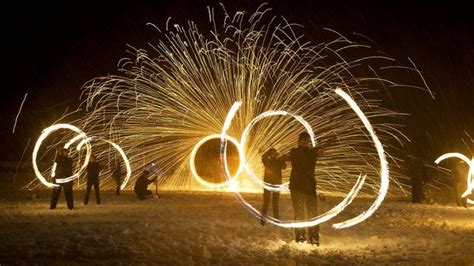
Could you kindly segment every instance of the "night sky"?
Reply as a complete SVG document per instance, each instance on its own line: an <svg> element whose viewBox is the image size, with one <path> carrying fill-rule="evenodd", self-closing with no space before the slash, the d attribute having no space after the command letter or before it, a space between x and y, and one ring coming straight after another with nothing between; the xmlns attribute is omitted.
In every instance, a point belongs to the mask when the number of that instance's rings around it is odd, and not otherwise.
<svg viewBox="0 0 474 266"><path fill-rule="evenodd" d="M151 1L147 4L134 1L115 1L107 4L83 1L66 1L60 4L45 4L40 1L17 1L10 8L3 7L2 24L6 28L2 42L2 96L0 100L0 136L4 143L0 157L0 161L18 161L27 142L31 138L30 148L43 128L49 126L67 110L74 110L78 105L81 85L92 78L117 72L117 61L126 55L127 44L140 48L147 48L147 42L157 42L156 30L146 25L148 21L163 27L168 17L172 17L174 23L184 23L188 20L196 21L201 28L207 25L207 4L219 9L218 1ZM267 1L273 9L272 15L283 15L290 21L304 25L303 33L314 43L318 43L324 27L330 28L350 37L355 32L369 37L374 47L407 64L410 57L422 72L429 86L436 95L435 101L428 94L406 90L395 92L390 101L384 103L387 107L412 114L406 121L407 132L416 142L432 146L424 159L431 160L435 153L447 152L453 147L462 147L461 137L466 138L466 132L474 137L474 17L468 5L451 1L444 4L414 4L409 1L392 1L353 1L349 4L341 1ZM230 13L240 9L253 11L262 2L246 1L223 2ZM28 96L17 125L16 134L11 134L14 120L26 92ZM409 83L401 80L397 77L396 82Z"/></svg>

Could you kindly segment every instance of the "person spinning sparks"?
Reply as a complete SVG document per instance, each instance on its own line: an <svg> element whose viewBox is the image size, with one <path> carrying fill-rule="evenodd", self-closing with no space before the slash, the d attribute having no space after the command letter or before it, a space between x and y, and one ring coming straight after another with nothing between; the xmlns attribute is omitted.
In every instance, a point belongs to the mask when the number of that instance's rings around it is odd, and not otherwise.
<svg viewBox="0 0 474 266"><path fill-rule="evenodd" d="M285 156L290 161L292 166L291 170L289 187L294 211L295 220L302 220L318 216L317 215L317 210L318 210L316 189L315 168L317 159L321 156L322 153L321 146L311 147L311 140L310 135L306 132L304 132L299 135L297 147L290 150L289 154ZM319 225L308 228L308 237L311 244L319 246ZM305 232L306 228L296 228L295 231L296 242L301 243L306 241Z"/></svg>
<svg viewBox="0 0 474 266"><path fill-rule="evenodd" d="M136 194L138 199L143 200L154 197L152 192L148 190L148 186L155 181L158 177L158 176L155 172L155 177L154 178L150 180L149 177L153 174L148 170L144 170L142 174L138 178L136 182L134 187L134 191Z"/></svg>
<svg viewBox="0 0 474 266"><path fill-rule="evenodd" d="M64 148L58 151L59 154L55 161L57 165L55 170L54 183L56 183L56 179L61 179L66 178L72 176L72 159L68 155L68 150ZM57 205L62 188L64 188L64 192L67 204L68 209L72 210L74 208L73 193L73 180L68 182L59 184L59 187L53 188L52 197L50 207L50 209L55 209Z"/></svg>

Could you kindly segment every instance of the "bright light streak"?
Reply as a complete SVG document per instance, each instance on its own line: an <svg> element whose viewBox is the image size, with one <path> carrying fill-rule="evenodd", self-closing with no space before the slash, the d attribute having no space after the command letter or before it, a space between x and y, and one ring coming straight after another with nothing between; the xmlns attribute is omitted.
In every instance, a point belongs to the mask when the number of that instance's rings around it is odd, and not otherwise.
<svg viewBox="0 0 474 266"><path fill-rule="evenodd" d="M379 207L383 201L387 193L389 186L389 169L382 143L381 143L374 130L370 122L362 111L357 104L349 95L339 88L334 91L345 100L350 106L358 116L368 131L371 137L377 151L379 157L380 163L380 178L381 182L379 191L376 199L369 209L358 216L346 221L339 223L333 225L334 228L338 229L350 227L363 221L370 217Z"/></svg>
<svg viewBox="0 0 474 266"><path fill-rule="evenodd" d="M267 111L261 114L256 117L248 124L243 133L241 139L240 143L242 147L243 154L245 154L245 145L250 132L254 125L259 121L264 118L274 116L285 116L287 115L292 117L302 124L310 136L311 142L314 148L317 142L315 135L310 125L305 119L300 116L280 110L277 111ZM268 190L277 192L288 189L289 181L282 184L273 184L266 182L258 177L253 171L250 166L245 160L245 155L244 158L244 168L247 173L252 179L255 182L264 188Z"/></svg>
<svg viewBox="0 0 474 266"><path fill-rule="evenodd" d="M348 178L346 172L367 174L367 183L378 183L380 173L364 157L377 156L375 149L364 149L373 143L364 130L354 130L353 124L361 124L356 114L343 115L347 111L352 112L349 106L334 100L334 88L347 88L347 92L354 93L371 106L371 116L383 118L385 122L378 125L377 134L385 145L390 146L392 141L402 142L401 126L390 119L399 116L396 112L384 108L371 92L385 90L387 84L394 87L400 85L391 78L397 66L392 66L394 59L384 56L353 38L347 38L332 30L328 38L320 43L311 43L294 24L271 14L270 8L263 4L255 10L235 13L228 13L223 6L219 16L210 15L210 25L199 25L191 21L185 25L166 27L149 49L144 47L130 48L133 55L119 60L117 74L94 79L84 85L80 109L88 113L77 120L77 125L89 135L107 139L111 135L127 153L132 169L142 168L146 161L156 161L165 176L160 182L163 189L195 190L197 184L189 168L188 158L180 160L182 154L189 155L197 142L204 136L202 132L219 133L230 106L237 98L245 104L227 132L238 140L250 121L263 112L269 110L283 110L302 116L311 125L319 125L314 131L318 137L325 138L330 135L340 140L327 151L331 155L320 158L318 170L325 173L325 178L318 183L318 190L333 195L344 195L355 182L355 176ZM300 127L298 123L284 123L280 120L266 119L254 126L266 134L257 136L245 147L246 157L253 171L258 174L264 166L252 162L269 143L278 143L279 147L289 147L288 139L296 139ZM388 192L393 195L404 195L407 190L408 177L394 170L390 177L393 185ZM358 194L372 195L373 188L365 185ZM259 186L252 181L250 186L240 186L240 191L249 189L253 191ZM113 148L105 151L110 159L117 153ZM105 189L112 188L115 184L110 180L103 183ZM30 189L39 185L40 181L34 180L26 187ZM364 70L374 62L381 68L371 68L372 73ZM420 73L414 65L410 70ZM413 84L409 86L425 90ZM391 67L382 67L387 62Z"/></svg>
<svg viewBox="0 0 474 266"><path fill-rule="evenodd" d="M59 185L49 182L45 178L40 171L37 164L37 156L40 148L44 140L52 133L60 129L68 129L76 133L81 136L85 137L85 133L78 128L72 125L66 124L57 124L49 127L43 130L34 147L32 155L32 163L35 174L40 181L45 185L52 188L60 186ZM79 176L85 168L87 166L91 151L89 147L87 147L87 152L86 157L82 166L74 175L61 180L73 180ZM56 166L53 166L53 170L55 170Z"/></svg>
<svg viewBox="0 0 474 266"><path fill-rule="evenodd" d="M80 142L77 146L77 150L79 151L84 144L89 145L90 141L93 139L107 143L114 147L121 156L123 160L126 167L126 175L124 180L122 183L120 188L123 190L126 186L130 179L132 172L130 162L122 148L117 144L108 140L97 138L92 137L88 137Z"/></svg>
<svg viewBox="0 0 474 266"><path fill-rule="evenodd" d="M230 181L228 186L229 190L233 192L238 191L239 187L239 182L236 180L230 180Z"/></svg>
<svg viewBox="0 0 474 266"><path fill-rule="evenodd" d="M352 98L339 88L334 91L347 102L363 123L370 134L379 156L381 167L381 186L377 198L368 210L356 217L341 223L334 224L333 227L339 229L350 227L359 223L370 217L378 208L383 201L387 192L389 184L389 172L384 150L380 141L376 135L372 126L364 114ZM327 221L338 215L341 212L351 203L364 184L366 176L360 176L351 190L341 202L330 210L325 213L307 220L301 221L282 221L273 217L262 216L262 214L243 198L238 190L235 191L236 196L239 201L250 213L258 218L263 219L277 226L288 228L298 228L314 226ZM227 135L227 131L234 116L240 104L235 103L232 107L227 116L221 134L221 162L223 165L224 175L228 181L232 180L236 177L230 177L227 165L225 152L226 150L227 140L233 139ZM284 111L268 111L267 113L263 113L260 118L273 115L287 115L288 113ZM246 133L244 133L242 139L245 140L252 125L246 127ZM237 146L242 156L243 152L243 145L241 141L240 147L237 143ZM254 119L255 122L260 119Z"/></svg>
<svg viewBox="0 0 474 266"><path fill-rule="evenodd" d="M19 117L23 107L24 103L26 100L28 93L26 93L21 104L19 108L19 110L15 118L14 125L12 131L12 133L15 133L15 129L17 124L17 121Z"/></svg>
<svg viewBox="0 0 474 266"><path fill-rule="evenodd" d="M466 156L460 153L452 152L454 153L447 153L442 155L434 161L437 165L438 164L442 161L451 158L457 158L465 162L469 167L468 174L466 180L467 184L467 188L461 196L462 197L468 197L473 192L474 188L474 156L471 160ZM472 204L474 204L474 200L468 199L467 198L467 203Z"/></svg>
<svg viewBox="0 0 474 266"><path fill-rule="evenodd" d="M282 221L273 217L265 216L244 199L238 190L234 191L236 196L238 200L244 208L257 218L266 220L268 222L281 227L288 228L297 228L314 226L320 224L329 220L336 216L341 212L350 204L362 187L364 183L366 176L359 176L358 180L351 190L341 202L337 205L325 213L307 220L305 221ZM227 180L231 180L230 174L227 170L227 166L225 153L227 142L225 138L221 143L221 162L224 166L224 173ZM235 114L236 110L233 112L229 112L227 116L225 122L232 121ZM226 128L229 128L224 126L220 136L227 136Z"/></svg>
<svg viewBox="0 0 474 266"><path fill-rule="evenodd" d="M87 137L85 133L82 133L77 135L67 142L64 146L64 148L69 150L70 146L76 142L81 139L86 139ZM86 160L79 170L79 173L82 173L86 168L91 155L90 150L91 149L90 145L87 145L86 156ZM65 178L60 178L56 179L56 183L60 184L61 183L66 183L80 177L80 175L74 176L73 174L73 176ZM57 167L57 163L55 162L54 162L51 173L51 177L55 177L55 172ZM81 149L77 149L78 153Z"/></svg>
<svg viewBox="0 0 474 266"><path fill-rule="evenodd" d="M227 135L214 134L205 137L198 142L194 147L191 153L190 158L190 169L196 181L197 181L202 185L212 188L218 188L230 185L230 183L239 175L242 170L243 166L243 155L241 147L237 140ZM223 139L230 140L237 148L239 155L239 165L237 171L234 176L230 178L224 182L220 183L212 183L205 180L198 174L196 169L195 162L195 157L197 152L202 144L212 139Z"/></svg>
<svg viewBox="0 0 474 266"><path fill-rule="evenodd" d="M87 167L92 151L90 142L95 137L89 137L77 127L67 124L56 124L45 129L38 139L35 145L32 158L33 166L36 176L42 183L51 188L58 187L58 184L70 182L79 177ZM59 129L68 129L77 133L77 135L68 141L64 146L65 149L69 149L71 145L82 139L77 145L76 149L79 153L83 145L86 145L86 154L84 162L80 168L76 173L69 177L55 180L57 184L49 182L45 179L39 170L37 164L37 155L42 143L50 134ZM121 189L124 189L129 182L132 172L130 163L125 153L121 147L115 143L108 140L97 138L98 141L102 141L111 145L121 156L125 164L127 173L124 180L121 185ZM54 179L57 166L56 161L52 167L51 175Z"/></svg>

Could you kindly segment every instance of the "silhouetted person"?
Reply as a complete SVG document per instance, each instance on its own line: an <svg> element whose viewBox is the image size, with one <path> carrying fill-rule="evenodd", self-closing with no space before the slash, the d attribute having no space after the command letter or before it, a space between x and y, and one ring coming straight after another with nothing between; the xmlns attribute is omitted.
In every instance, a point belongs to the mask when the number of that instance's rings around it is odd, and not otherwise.
<svg viewBox="0 0 474 266"><path fill-rule="evenodd" d="M412 156L408 156L408 173L411 181L411 185L412 203L421 203L425 202L425 197L423 187L427 180L427 176L425 166L423 160L417 157Z"/></svg>
<svg viewBox="0 0 474 266"><path fill-rule="evenodd" d="M121 164L118 162L116 162L113 169L112 173L112 177L114 180L116 184L116 195L120 195L121 186L123 171L122 173Z"/></svg>
<svg viewBox="0 0 474 266"><path fill-rule="evenodd" d="M84 205L88 204L89 197L92 186L94 186L95 195L97 204L101 204L99 189L99 173L101 169L100 165L97 161L95 156L91 155L87 168L86 167L87 175L86 173L87 183L85 197L84 201Z"/></svg>
<svg viewBox="0 0 474 266"><path fill-rule="evenodd" d="M158 175L155 174L155 176L152 180L148 179L151 174L148 170L144 170L141 176L140 175L136 181L134 188L134 191L139 199L142 200L153 197L153 193L152 192L148 190L148 186L152 183L157 179Z"/></svg>
<svg viewBox="0 0 474 266"><path fill-rule="evenodd" d="M57 183L56 180L66 178L72 176L72 159L68 157L68 149L60 149L58 155L56 159L56 165L55 176L53 180L54 183L59 185L59 187L53 189L51 202L50 209L55 209L62 189L64 189L64 192L68 208L71 210L74 208L73 195L73 180L65 183Z"/></svg>
<svg viewBox="0 0 474 266"><path fill-rule="evenodd" d="M262 155L262 162L265 168L264 175L264 182L271 184L276 185L282 184L282 170L286 168L285 158L278 157L278 153L276 149L271 148ZM280 193L264 189L263 197L264 197L263 205L262 210L262 216L266 216L269 208L270 198L272 199L273 215L274 218L279 219L279 197ZM263 226L265 223L265 221L262 217L261 222Z"/></svg>
<svg viewBox="0 0 474 266"><path fill-rule="evenodd" d="M309 219L317 216L318 205L317 204L315 171L316 161L321 154L321 147L311 147L311 142L310 135L304 132L299 135L297 147L292 149L288 155L288 159L291 163L292 167L290 177L290 190L294 213L295 220L300 220ZM308 228L309 243L319 245L319 225ZM296 242L303 242L306 240L305 233L305 228L296 228L295 230Z"/></svg>
<svg viewBox="0 0 474 266"><path fill-rule="evenodd" d="M462 194L466 191L467 187L467 174L469 170L466 163L464 161L457 159L451 159L452 177L456 200L456 205L459 207L463 207L467 208L468 207L467 202L467 197L462 197Z"/></svg>

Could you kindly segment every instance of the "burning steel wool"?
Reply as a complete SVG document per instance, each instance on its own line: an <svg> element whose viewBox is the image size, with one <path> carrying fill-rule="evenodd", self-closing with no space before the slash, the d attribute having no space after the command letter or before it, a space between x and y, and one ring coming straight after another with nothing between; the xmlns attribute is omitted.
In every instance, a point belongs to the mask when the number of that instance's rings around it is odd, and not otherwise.
<svg viewBox="0 0 474 266"><path fill-rule="evenodd" d="M425 86L401 85L384 77L386 71L401 70L420 74L416 68L396 66L393 58L374 51L370 46L357 43L333 31L327 30L335 38L314 45L297 32L300 25L289 23L283 18L273 17L266 5L262 5L255 13L240 11L230 15L222 5L222 12L215 12L214 8L208 8L210 28L200 28L191 21L186 25L166 25L165 30L153 25L161 37L157 43L150 43L149 50L130 48L131 57L119 61L120 74L97 78L84 85L84 101L79 109L87 112L84 118L72 122L88 136L112 141L121 147L129 160L131 169L136 173L154 161L161 172L160 189L217 189L244 192L261 190L260 184L266 188L279 190L285 187L288 180L288 172L284 172L284 185L273 187L261 180L263 169L260 159L261 154L271 146L285 152L294 146L299 133L306 130L313 136L313 143L329 143L324 156L319 159L316 171L319 192L330 195L359 195L377 197L372 210L376 209L385 195L404 195L409 182L398 167L399 158L390 154L394 146L403 144L405 137L395 119L400 115L381 106L379 94L388 89L407 87L426 90ZM225 179L225 173L219 172L221 182L214 182L197 172L194 163L200 145L213 138L221 138L222 126L235 101L242 102L226 133L228 140L241 149L239 166L231 181ZM117 160L117 150L108 148L109 143L102 142L95 145L93 150L100 151L100 157L110 161ZM386 160L381 160L381 152L376 146L384 144ZM107 181L101 186L105 189L112 188L113 182ZM372 127L377 133L378 141L374 142L371 131ZM33 180L27 188L36 188L40 184ZM390 176L388 176L388 164L392 164ZM342 205L347 206L352 199L347 199ZM355 108L365 115L363 120ZM137 175L131 175L130 182L134 181ZM367 126L366 121L370 120L371 130Z"/></svg>

